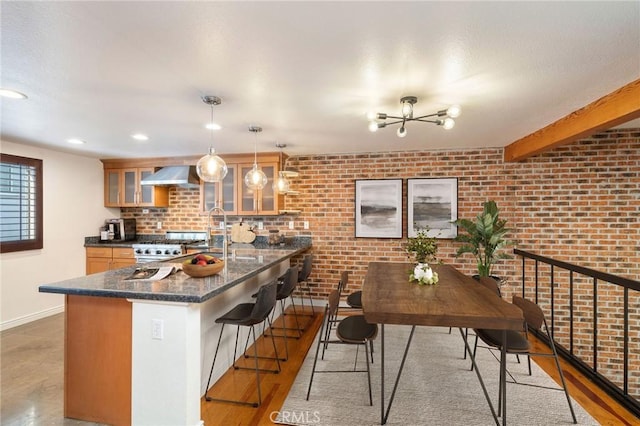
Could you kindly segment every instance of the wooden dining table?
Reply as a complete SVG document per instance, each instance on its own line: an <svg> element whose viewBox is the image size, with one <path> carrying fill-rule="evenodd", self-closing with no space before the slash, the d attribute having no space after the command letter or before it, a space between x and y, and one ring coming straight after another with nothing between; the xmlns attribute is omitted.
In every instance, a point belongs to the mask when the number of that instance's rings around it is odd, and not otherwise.
<svg viewBox="0 0 640 426"><path fill-rule="evenodd" d="M432 269L439 275L439 281L434 285L422 285L408 280L414 265L409 263L372 262L368 266L363 288L362 300L364 315L367 322L379 324L381 331L381 424L386 424L411 342L416 326L438 326L458 328L495 421L498 426L500 421L489 396L463 330L467 328L475 328L503 330L505 341L507 330L522 330L524 322L523 313L518 307L505 301L470 277L462 273L452 266L443 264L433 265ZM384 324L392 324L412 326L390 398L385 410L384 359ZM502 392L499 406L502 412L503 425L506 425L506 392ZM506 353L503 348L501 359L501 382L504 387Z"/></svg>

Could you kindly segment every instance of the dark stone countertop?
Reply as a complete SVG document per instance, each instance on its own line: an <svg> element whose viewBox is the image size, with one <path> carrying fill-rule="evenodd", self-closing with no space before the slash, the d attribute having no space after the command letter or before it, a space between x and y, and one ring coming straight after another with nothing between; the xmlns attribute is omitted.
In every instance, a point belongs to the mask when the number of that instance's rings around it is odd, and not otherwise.
<svg viewBox="0 0 640 426"><path fill-rule="evenodd" d="M218 274L202 278L193 278L180 271L159 281L125 280L136 268L169 266L173 264L179 264L190 255L177 257L163 262L155 262L139 263L128 267L71 279L55 283L40 285L39 292L64 294L122 298L189 303L201 303L233 287L289 258L308 250L311 246L310 239L308 245L299 244L296 248L261 249L253 248L232 248L237 257L233 258L231 249L228 260L224 270Z"/></svg>
<svg viewBox="0 0 640 426"><path fill-rule="evenodd" d="M268 237L264 236L257 236L255 241L249 244L245 243L233 243L229 245L230 250L235 249L257 249L261 250L265 249L274 250L294 250L300 248L307 248L311 246L312 238L308 236L287 237L284 244L272 245L268 245ZM116 242L112 241L102 242L98 236L85 237L84 247L130 247L135 244L157 240L162 237L157 235L139 235L136 240ZM203 243L199 243L186 245L187 249L200 249L204 250L217 249L222 249L222 239L220 235L216 235L214 239L213 244L208 246Z"/></svg>

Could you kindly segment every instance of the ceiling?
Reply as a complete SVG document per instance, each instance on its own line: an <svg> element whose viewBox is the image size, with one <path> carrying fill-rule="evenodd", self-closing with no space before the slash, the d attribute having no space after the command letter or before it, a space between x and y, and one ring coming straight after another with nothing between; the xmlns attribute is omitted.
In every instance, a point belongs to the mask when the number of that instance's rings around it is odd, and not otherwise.
<svg viewBox="0 0 640 426"><path fill-rule="evenodd" d="M28 100L1 99L1 140L43 146L93 157L160 157L205 154L211 143L218 153L235 153L276 150L276 143L286 144L285 152L291 155L488 147L502 147L541 128L640 77L640 2L266 2L5 2L1 2L1 86L28 94ZM367 130L367 111L400 115L400 97L416 95L415 115L429 114L458 103L463 111L450 131L429 123L409 122L406 139L396 137L396 126L372 133ZM211 110L200 98L206 94L222 97L222 104L213 108L214 120L223 127L213 133L203 127L210 119ZM149 141L135 141L129 136L138 131L149 135ZM261 125L264 131L256 135L248 131L248 125ZM81 138L87 143L76 147L66 142L70 138Z"/></svg>

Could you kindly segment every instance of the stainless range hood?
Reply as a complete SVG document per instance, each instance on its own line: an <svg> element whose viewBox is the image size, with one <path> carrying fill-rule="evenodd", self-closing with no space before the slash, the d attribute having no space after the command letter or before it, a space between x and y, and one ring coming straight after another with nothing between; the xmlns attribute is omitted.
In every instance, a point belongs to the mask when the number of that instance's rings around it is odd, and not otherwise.
<svg viewBox="0 0 640 426"><path fill-rule="evenodd" d="M151 175L142 179L141 185L169 186L173 185L187 187L194 187L199 186L200 181L196 171L196 167L185 165L183 166L168 166L160 169Z"/></svg>

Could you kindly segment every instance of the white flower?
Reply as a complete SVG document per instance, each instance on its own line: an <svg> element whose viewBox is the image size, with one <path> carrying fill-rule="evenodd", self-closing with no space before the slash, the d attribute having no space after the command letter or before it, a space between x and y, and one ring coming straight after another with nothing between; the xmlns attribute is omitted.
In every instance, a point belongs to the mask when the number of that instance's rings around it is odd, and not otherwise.
<svg viewBox="0 0 640 426"><path fill-rule="evenodd" d="M438 274L431 269L428 264L420 264L415 267L413 272L410 276L410 281L416 280L420 284L433 284L437 283L438 279Z"/></svg>

